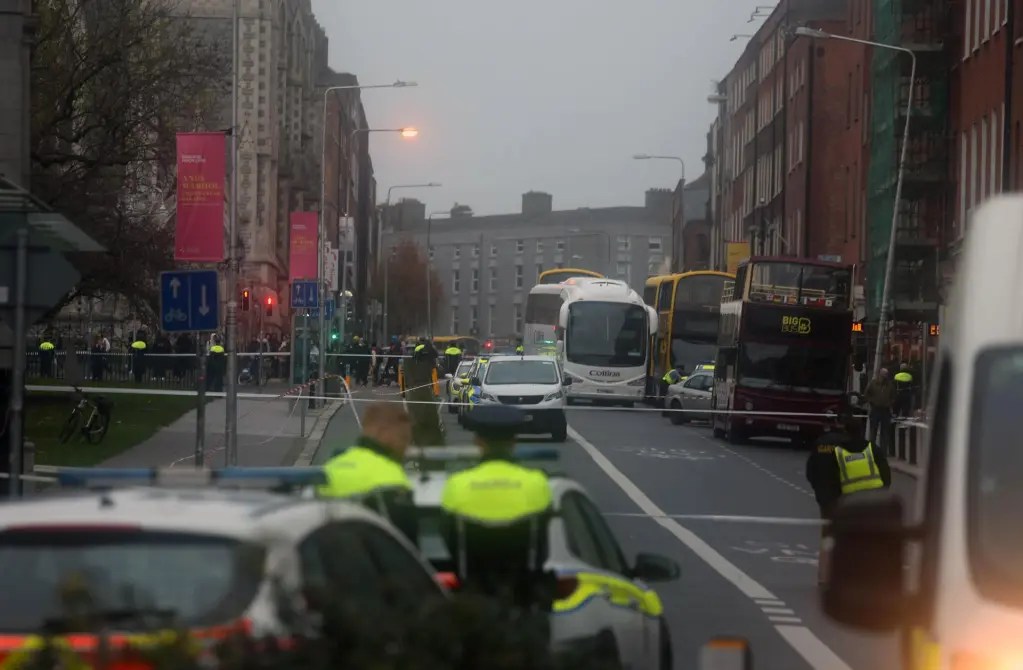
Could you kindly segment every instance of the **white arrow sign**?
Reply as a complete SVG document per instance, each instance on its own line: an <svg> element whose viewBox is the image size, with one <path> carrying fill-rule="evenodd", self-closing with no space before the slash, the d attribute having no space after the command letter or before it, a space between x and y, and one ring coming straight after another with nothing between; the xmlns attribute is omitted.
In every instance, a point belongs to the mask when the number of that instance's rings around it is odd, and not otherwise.
<svg viewBox="0 0 1023 670"><path fill-rule="evenodd" d="M177 278L173 278L169 284L171 288L172 298L177 299L178 297L178 293L181 283Z"/></svg>
<svg viewBox="0 0 1023 670"><path fill-rule="evenodd" d="M207 287L204 285L200 287L201 291L201 298L200 305L198 309L198 313L203 316L206 316L210 311L210 309L207 298Z"/></svg>

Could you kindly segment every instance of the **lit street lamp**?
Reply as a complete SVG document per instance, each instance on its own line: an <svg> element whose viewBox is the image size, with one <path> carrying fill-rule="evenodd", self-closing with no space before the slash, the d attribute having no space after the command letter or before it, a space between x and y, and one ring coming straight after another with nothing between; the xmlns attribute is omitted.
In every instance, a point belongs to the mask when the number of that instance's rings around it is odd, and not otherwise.
<svg viewBox="0 0 1023 670"><path fill-rule="evenodd" d="M325 307L326 298L325 269L325 212L327 124L328 100L330 94L337 91L388 88L396 88L417 87L417 82L397 80L391 84L371 85L347 85L326 87L323 92L323 110L321 136L321 182L319 223L317 229L317 254L318 264L317 273L318 305L319 347L320 351L317 387L321 391L325 389L324 383L326 358ZM342 260L341 266L345 267Z"/></svg>
<svg viewBox="0 0 1023 670"><path fill-rule="evenodd" d="M675 156L640 154L634 154L633 160L667 160L678 161L681 167L680 182L680 193L679 202L680 216L683 226L685 221L684 204L684 191L686 180L685 172L686 172L685 162L681 157ZM676 251L678 247L676 239L676 231L673 219L672 222L672 240L671 257L672 265L681 269L681 258L676 258L677 254Z"/></svg>
<svg viewBox="0 0 1023 670"><path fill-rule="evenodd" d="M385 341L390 336L389 329L388 316L390 261L390 253L384 262L384 293L383 316L383 337ZM386 216L390 217L390 204L392 191L399 189L408 189L441 187L443 185L438 182L429 182L418 184L405 184L393 185L388 188L385 204L385 210ZM381 262L383 247L382 241L383 237L383 223L382 218L378 223L378 233L377 237L378 241L377 262Z"/></svg>
<svg viewBox="0 0 1023 670"><path fill-rule="evenodd" d="M821 30L804 26L795 29L794 34L815 39L831 39L861 44L867 46L901 52L908 55L911 61L911 69L907 97L904 127L897 174L896 188L893 206L891 226L879 318L873 368L872 372L874 377L878 375L881 363L886 325L889 317L889 304L897 238L897 229L899 206L902 194L904 171L909 141L909 134L917 60L914 52L908 48L828 33Z"/></svg>

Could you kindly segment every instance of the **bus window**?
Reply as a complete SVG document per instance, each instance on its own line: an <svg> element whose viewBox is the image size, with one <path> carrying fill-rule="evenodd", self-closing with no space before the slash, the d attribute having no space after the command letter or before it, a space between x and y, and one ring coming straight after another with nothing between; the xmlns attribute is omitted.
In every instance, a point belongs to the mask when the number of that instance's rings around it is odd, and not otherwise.
<svg viewBox="0 0 1023 670"><path fill-rule="evenodd" d="M658 284L647 284L644 289L643 295L644 303L654 308Z"/></svg>
<svg viewBox="0 0 1023 670"><path fill-rule="evenodd" d="M674 280L669 279L663 281L660 285L658 293L656 310L660 311L670 311L672 303L672 293L674 286Z"/></svg>

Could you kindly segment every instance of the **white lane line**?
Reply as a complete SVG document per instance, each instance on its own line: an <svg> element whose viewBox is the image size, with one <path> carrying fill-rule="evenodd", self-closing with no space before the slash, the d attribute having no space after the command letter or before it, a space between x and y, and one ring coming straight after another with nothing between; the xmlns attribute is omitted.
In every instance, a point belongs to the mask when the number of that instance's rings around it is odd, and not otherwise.
<svg viewBox="0 0 1023 670"><path fill-rule="evenodd" d="M777 597L765 587L745 573L694 533L667 516L656 504L591 443L570 425L567 433L621 489L638 506L712 568L750 599L778 601ZM785 640L816 670L853 670L843 661L805 626L788 625L775 627ZM784 623L797 624L798 620Z"/></svg>
<svg viewBox="0 0 1023 670"><path fill-rule="evenodd" d="M813 493L765 468L749 457L728 447L716 440L694 430L695 429L689 428L689 432L725 451L743 460L753 467L779 482L807 496L813 497Z"/></svg>
<svg viewBox="0 0 1023 670"><path fill-rule="evenodd" d="M801 619L797 617L779 616L772 616L768 618L773 623L796 624L800 624L802 623ZM828 668L837 667L829 665Z"/></svg>
<svg viewBox="0 0 1023 670"><path fill-rule="evenodd" d="M781 607L785 606L785 602L780 600L754 599L757 604L763 607Z"/></svg>
<svg viewBox="0 0 1023 670"><path fill-rule="evenodd" d="M823 521L819 519L784 517L772 517L729 515L701 515L679 514L665 514L664 518L702 521L703 520L719 522L749 523L766 524L819 526L823 525ZM604 512L603 516L653 518L652 515L641 513L615 512Z"/></svg>
<svg viewBox="0 0 1023 670"><path fill-rule="evenodd" d="M796 614L792 609L780 607L761 607L762 611L766 614L777 615L792 616Z"/></svg>
<svg viewBox="0 0 1023 670"><path fill-rule="evenodd" d="M788 643L814 668L833 670L852 670L850 666L846 663L807 628L801 625L778 625L774 627Z"/></svg>

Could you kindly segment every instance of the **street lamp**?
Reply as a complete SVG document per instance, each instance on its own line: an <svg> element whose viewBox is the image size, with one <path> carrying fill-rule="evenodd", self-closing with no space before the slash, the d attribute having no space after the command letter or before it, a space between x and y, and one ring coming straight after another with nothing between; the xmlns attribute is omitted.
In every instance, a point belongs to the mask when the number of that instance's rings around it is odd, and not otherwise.
<svg viewBox="0 0 1023 670"><path fill-rule="evenodd" d="M431 288L432 266L432 260L430 256L430 246L432 226L432 220L435 215L450 215L449 211L438 211L431 212L428 218L426 242L426 281L427 303L427 317L428 321L427 328L429 338L432 343L433 339L432 326L432 292Z"/></svg>
<svg viewBox="0 0 1023 670"><path fill-rule="evenodd" d="M901 200L905 165L907 154L917 61L915 53L909 48L829 33L818 29L803 26L795 29L794 34L815 39L831 39L899 52L909 55L911 62L910 83L907 98L904 127L897 174L896 188L893 207L892 218L879 318L872 373L875 378L880 368L883 350L885 327L889 317L889 304L897 238L897 229L899 206Z"/></svg>
<svg viewBox="0 0 1023 670"><path fill-rule="evenodd" d="M318 261L317 278L319 313L318 312L319 346L320 351L317 387L321 390L325 389L324 383L326 356L324 355L326 348L325 317L324 319L326 297L325 270L325 210L327 123L328 99L330 94L339 91L372 89L417 87L417 82L398 80L390 84L370 85L346 85L326 87L323 92L323 110L321 136L321 180L319 224L317 230L317 257ZM345 257L340 264L344 268Z"/></svg>
<svg viewBox="0 0 1023 670"><path fill-rule="evenodd" d="M634 160L667 160L678 161L681 167L679 207L681 221L683 225L685 221L684 204L684 191L686 179L685 174L685 163L682 157L662 155L636 154L633 157ZM672 266L681 267L681 258L675 258L681 254L677 253L677 244L674 220L672 220L672 245L671 254Z"/></svg>
<svg viewBox="0 0 1023 670"><path fill-rule="evenodd" d="M384 277L383 333L385 341L389 336L388 321L389 283L390 267L390 255L389 253L385 262ZM438 182L427 182L429 183L411 184L405 184L393 185L388 188L385 204L385 215L390 217L390 204L392 191L399 189L408 189L441 187L443 185ZM377 262L379 263L381 258L383 247L382 241L383 235L383 223L382 218L378 223L378 243Z"/></svg>
<svg viewBox="0 0 1023 670"><path fill-rule="evenodd" d="M754 36L750 34L733 34L729 41L732 42L736 41L741 38L746 39L750 39Z"/></svg>

